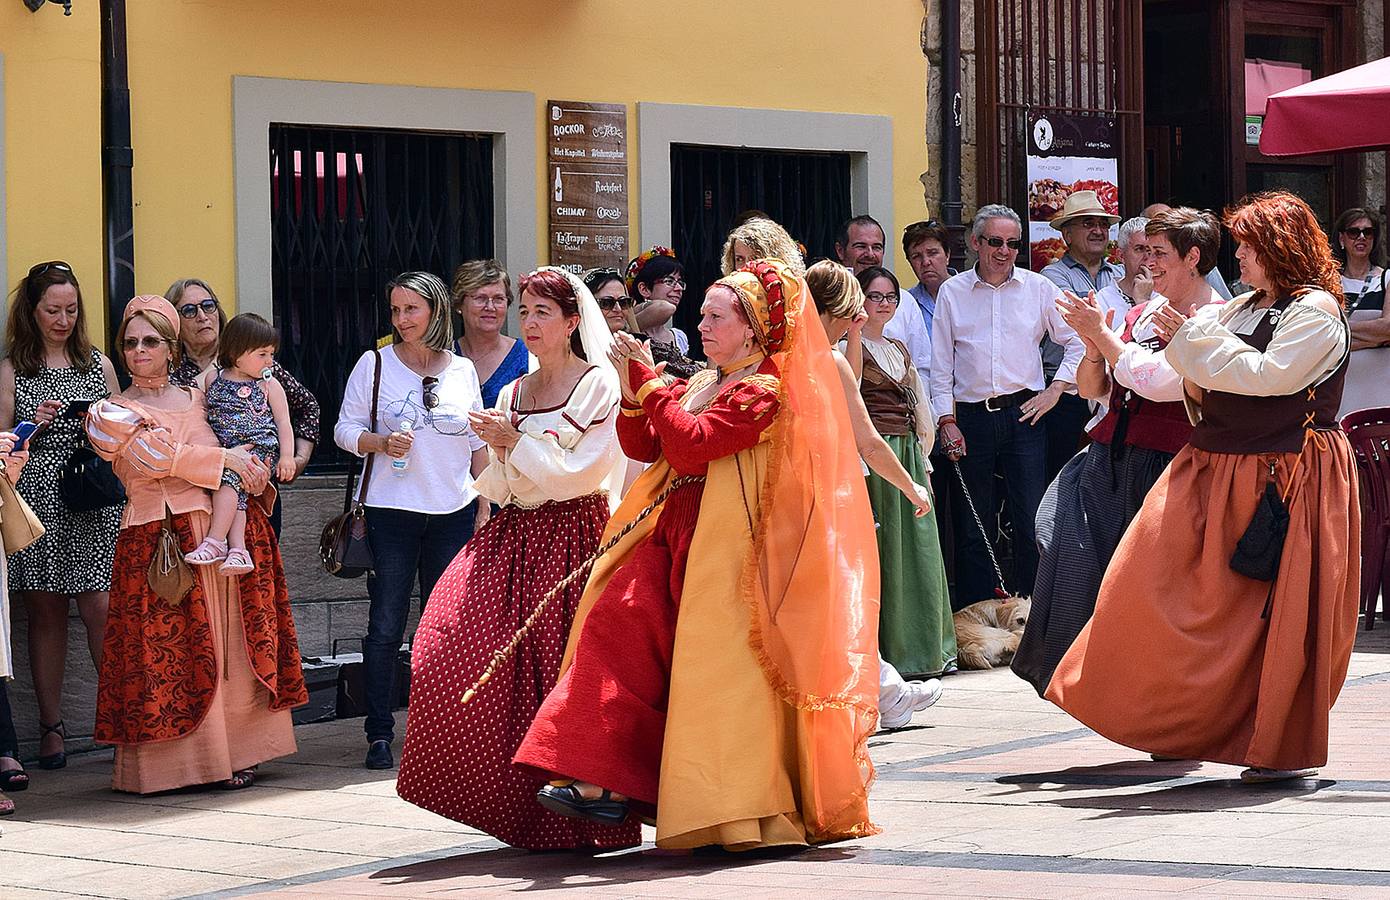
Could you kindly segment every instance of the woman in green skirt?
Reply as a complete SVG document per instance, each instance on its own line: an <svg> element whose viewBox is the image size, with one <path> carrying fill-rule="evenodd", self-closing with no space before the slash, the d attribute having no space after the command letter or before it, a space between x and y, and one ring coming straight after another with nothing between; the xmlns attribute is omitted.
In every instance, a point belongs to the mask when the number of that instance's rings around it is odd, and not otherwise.
<svg viewBox="0 0 1390 900"><path fill-rule="evenodd" d="M871 471L867 476L869 494L878 527L881 578L880 655L907 677L938 675L956 669L957 646L935 514L917 517L900 491ZM915 482L928 484L928 456L934 436L928 397L905 345L883 336L884 329L895 313L900 298L899 282L890 270L871 266L857 275L865 294L867 320L861 333L862 353L861 395L873 423Z"/></svg>

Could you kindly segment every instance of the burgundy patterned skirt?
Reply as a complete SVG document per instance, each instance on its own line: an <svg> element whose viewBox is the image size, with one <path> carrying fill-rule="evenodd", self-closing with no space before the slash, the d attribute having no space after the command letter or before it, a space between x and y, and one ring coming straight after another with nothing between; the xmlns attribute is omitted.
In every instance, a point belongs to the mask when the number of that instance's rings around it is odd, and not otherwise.
<svg viewBox="0 0 1390 900"><path fill-rule="evenodd" d="M514 653L465 707L461 696L552 587L587 560L597 548L609 515L607 500L599 494L530 508L504 507L468 543L439 580L427 604L414 644L408 725L397 785L399 796L414 804L488 833L513 846L530 849L617 848L640 844L640 826L632 820L621 826L605 826L551 814L534 801L543 780L520 770L510 762L543 700L556 682L571 623L585 584L581 578L553 600Z"/></svg>

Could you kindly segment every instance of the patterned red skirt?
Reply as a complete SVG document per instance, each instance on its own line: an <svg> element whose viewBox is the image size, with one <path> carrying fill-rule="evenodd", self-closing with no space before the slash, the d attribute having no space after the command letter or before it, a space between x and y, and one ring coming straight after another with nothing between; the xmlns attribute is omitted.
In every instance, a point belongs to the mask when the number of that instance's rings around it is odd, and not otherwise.
<svg viewBox="0 0 1390 900"><path fill-rule="evenodd" d="M586 561L598 547L609 513L605 497L593 495L530 509L505 506L468 543L439 580L426 607L414 642L408 725L397 785L399 795L409 802L488 833L509 844L527 849L618 848L640 844L640 826L632 820L621 826L605 826L555 815L542 808L534 799L544 780L515 768L511 760L543 700L556 683L571 624L585 584L581 579L552 601L515 653L465 707L461 696L555 584Z"/></svg>

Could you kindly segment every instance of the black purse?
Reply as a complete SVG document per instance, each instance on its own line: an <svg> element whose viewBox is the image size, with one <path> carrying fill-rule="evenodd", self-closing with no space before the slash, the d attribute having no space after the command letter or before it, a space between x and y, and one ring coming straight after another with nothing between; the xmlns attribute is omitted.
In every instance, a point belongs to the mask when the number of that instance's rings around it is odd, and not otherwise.
<svg viewBox="0 0 1390 900"><path fill-rule="evenodd" d="M111 463L98 456L89 446L84 445L77 448L60 470L58 482L59 497L68 509L77 513L91 511L125 503L126 499L125 488L115 473Z"/></svg>
<svg viewBox="0 0 1390 900"><path fill-rule="evenodd" d="M324 569L328 574L342 578L357 578L373 568L374 561L367 535L364 503L375 454L368 453L355 503L352 490L356 466L356 456L348 474L343 512L326 523L322 531L320 541L320 558ZM371 412L372 432L376 430L381 373L381 357L379 351L375 351L375 366Z"/></svg>
<svg viewBox="0 0 1390 900"><path fill-rule="evenodd" d="M1251 521L1238 543L1229 564L1235 572L1256 580L1273 582L1277 575L1290 520L1289 512L1278 491L1275 481L1271 479L1257 505Z"/></svg>

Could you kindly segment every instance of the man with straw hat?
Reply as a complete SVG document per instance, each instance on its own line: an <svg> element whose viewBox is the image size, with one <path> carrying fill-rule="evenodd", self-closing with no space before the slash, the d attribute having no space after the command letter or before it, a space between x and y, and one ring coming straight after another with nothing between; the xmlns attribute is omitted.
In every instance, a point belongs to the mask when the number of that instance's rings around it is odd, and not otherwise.
<svg viewBox="0 0 1390 900"><path fill-rule="evenodd" d="M1048 223L1060 233L1067 247L1066 255L1041 269L1041 273L1063 289L1084 297L1122 279L1124 275L1122 268L1106 260L1111 228L1120 219L1106 210L1094 190L1079 190L1068 196L1061 211ZM1047 478L1049 483L1078 449L1086 423L1091 415L1090 405L1073 391L1063 395L1045 423L1047 431ZM1063 358L1063 348L1045 338L1042 346L1044 374L1050 384Z"/></svg>

